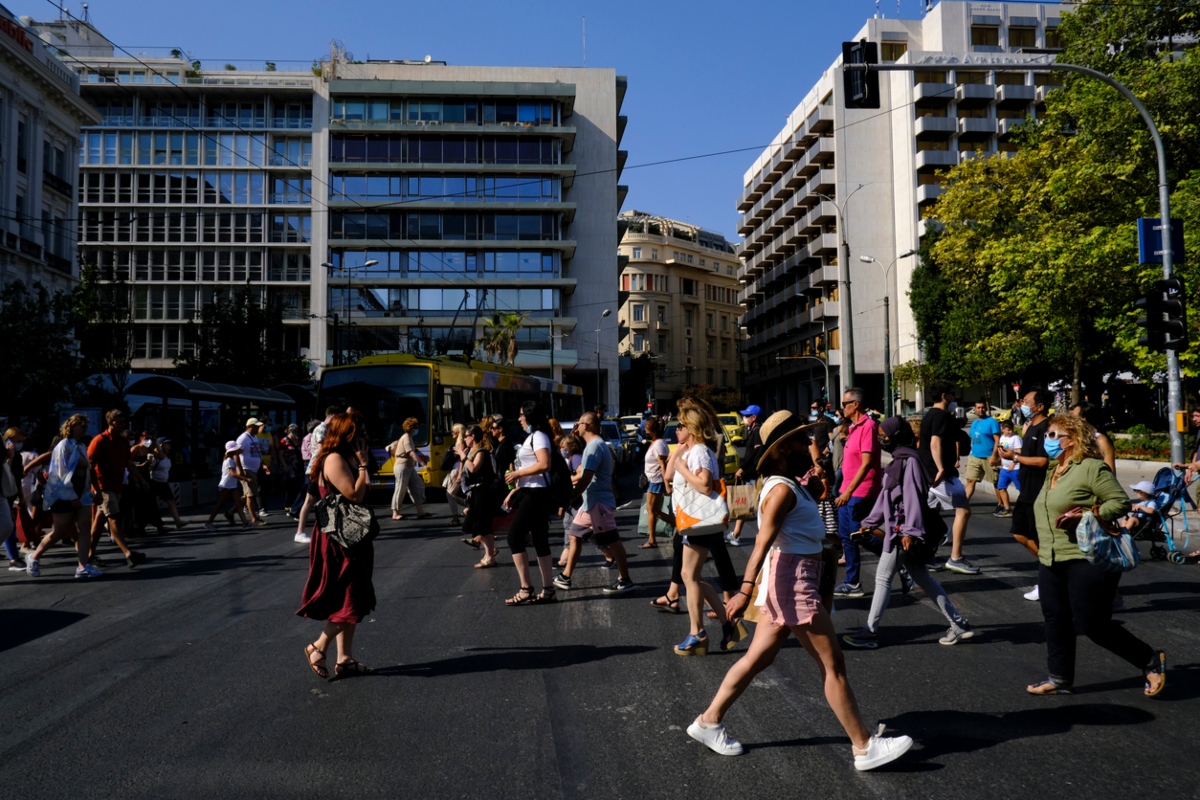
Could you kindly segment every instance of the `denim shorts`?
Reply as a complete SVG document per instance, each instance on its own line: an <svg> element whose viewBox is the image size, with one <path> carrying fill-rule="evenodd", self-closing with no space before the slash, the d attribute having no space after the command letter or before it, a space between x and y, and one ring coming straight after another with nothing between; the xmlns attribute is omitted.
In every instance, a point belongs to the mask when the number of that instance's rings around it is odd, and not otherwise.
<svg viewBox="0 0 1200 800"><path fill-rule="evenodd" d="M647 489L647 493L659 495L665 494L665 484L662 482L653 482L648 484Z"/></svg>

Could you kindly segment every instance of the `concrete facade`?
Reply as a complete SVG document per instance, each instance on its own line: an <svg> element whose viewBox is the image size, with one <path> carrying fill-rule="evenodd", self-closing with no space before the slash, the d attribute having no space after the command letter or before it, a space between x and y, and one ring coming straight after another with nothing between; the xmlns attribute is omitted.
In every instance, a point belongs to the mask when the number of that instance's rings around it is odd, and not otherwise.
<svg viewBox="0 0 1200 800"><path fill-rule="evenodd" d="M843 360L839 244L844 236L850 247L848 277L852 291L856 382L869 392L871 405L883 406L884 338L884 296L890 298L890 356L893 365L921 358L907 293L916 258L901 255L918 247L925 228L922 213L940 194L943 172L968 157L985 157L1015 149L1006 136L1029 116L1035 117L1048 89L1058 81L1049 72L1003 73L972 66L979 60L1019 60L1018 53L1057 49L1056 27L1066 6L1047 4L942 1L921 20L874 18L847 40L877 41L884 62L920 64L928 70L880 74L880 110L845 109L840 57L795 108L775 140L747 170L737 208L741 211L743 324L747 330L748 394L766 408L800 408L825 397L825 359L830 372L829 396L836 398ZM905 395L905 407L922 404L915 387L897 387Z"/></svg>
<svg viewBox="0 0 1200 800"><path fill-rule="evenodd" d="M29 287L38 282L52 292L69 290L79 278L76 251L78 209L76 198L77 164L81 127L99 119L95 111L79 97L79 77L64 65L25 23L0 5L0 287L19 280Z"/></svg>

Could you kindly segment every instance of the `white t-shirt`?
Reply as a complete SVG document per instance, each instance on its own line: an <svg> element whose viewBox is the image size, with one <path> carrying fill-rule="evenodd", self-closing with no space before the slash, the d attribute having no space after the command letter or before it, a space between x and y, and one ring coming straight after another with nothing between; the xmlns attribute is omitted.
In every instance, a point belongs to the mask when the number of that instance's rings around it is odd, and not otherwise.
<svg viewBox="0 0 1200 800"><path fill-rule="evenodd" d="M1022 438L1014 433L1008 436L1001 436L1000 441L1000 447L1011 450L1015 452L1020 452L1022 448ZM1001 458L1001 466L1003 470L1012 470L1016 468L1016 464L1015 459L1009 459Z"/></svg>
<svg viewBox="0 0 1200 800"><path fill-rule="evenodd" d="M238 437L237 442L242 451L242 465L249 474L257 472L262 463L260 440L257 436L248 432L244 432Z"/></svg>
<svg viewBox="0 0 1200 800"><path fill-rule="evenodd" d="M222 463L221 478L218 485L220 489L233 489L237 487L239 482L234 472L236 465L234 458L228 456Z"/></svg>
<svg viewBox="0 0 1200 800"><path fill-rule="evenodd" d="M708 469L714 479L720 479L719 467L714 454L705 445L696 444L687 452L685 459L688 469L694 474L699 474L700 470ZM690 485L681 473L677 469L672 483L675 490L680 491L686 491L686 487ZM714 490L709 496L714 496L718 493Z"/></svg>
<svg viewBox="0 0 1200 800"><path fill-rule="evenodd" d="M171 458L165 456L156 460L151 472L151 479L156 482L166 483L169 479L169 475L172 464Z"/></svg>
<svg viewBox="0 0 1200 800"><path fill-rule="evenodd" d="M549 438L544 432L536 431L528 436L517 451L515 467L521 469L534 466L537 462L536 451L545 450L549 454L551 443ZM517 482L518 488L537 487L544 488L548 485L546 472L536 475L520 477Z"/></svg>
<svg viewBox="0 0 1200 800"><path fill-rule="evenodd" d="M648 482L652 484L664 482L660 457L669 457L669 447L663 439L659 438L654 441L647 450L644 462L644 471Z"/></svg>

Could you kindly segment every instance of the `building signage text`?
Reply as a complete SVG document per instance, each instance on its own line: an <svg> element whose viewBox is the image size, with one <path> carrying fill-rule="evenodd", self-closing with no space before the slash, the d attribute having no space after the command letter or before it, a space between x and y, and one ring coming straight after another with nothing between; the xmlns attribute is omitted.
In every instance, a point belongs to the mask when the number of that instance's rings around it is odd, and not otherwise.
<svg viewBox="0 0 1200 800"><path fill-rule="evenodd" d="M19 25L12 20L0 17L0 30L2 30L28 51L33 52L33 43L27 34L24 28Z"/></svg>

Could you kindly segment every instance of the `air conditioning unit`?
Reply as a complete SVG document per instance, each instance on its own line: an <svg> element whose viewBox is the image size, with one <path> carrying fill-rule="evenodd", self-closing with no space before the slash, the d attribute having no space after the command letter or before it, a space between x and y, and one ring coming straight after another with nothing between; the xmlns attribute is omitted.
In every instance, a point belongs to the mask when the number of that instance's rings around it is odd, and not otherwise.
<svg viewBox="0 0 1200 800"><path fill-rule="evenodd" d="M436 126L440 124L440 122L435 120L431 120L426 123L431 126Z"/></svg>
<svg viewBox="0 0 1200 800"><path fill-rule="evenodd" d="M500 125L504 127L512 127L513 123L512 122L504 121L506 122L501 122Z"/></svg>

